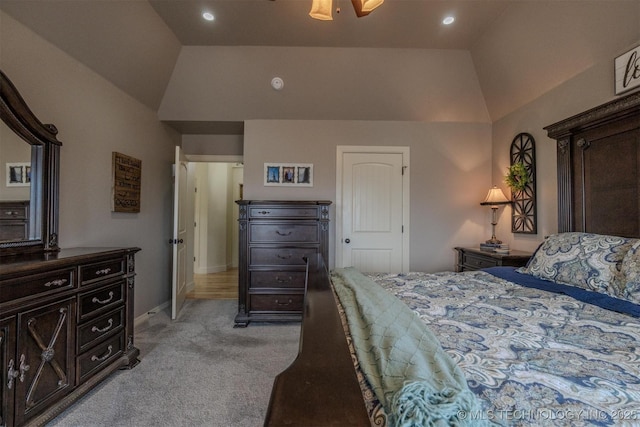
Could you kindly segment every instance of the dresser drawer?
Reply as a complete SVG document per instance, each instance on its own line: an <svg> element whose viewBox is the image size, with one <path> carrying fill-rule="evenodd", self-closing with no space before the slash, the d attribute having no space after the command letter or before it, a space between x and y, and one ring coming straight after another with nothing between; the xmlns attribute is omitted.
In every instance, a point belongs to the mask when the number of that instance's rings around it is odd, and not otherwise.
<svg viewBox="0 0 640 427"><path fill-rule="evenodd" d="M124 303L125 287L125 280L121 280L117 282L99 290L85 293L79 295L79 317L81 322L91 317L99 312L103 312L116 307L118 305Z"/></svg>
<svg viewBox="0 0 640 427"><path fill-rule="evenodd" d="M76 361L77 373L77 377L81 383L93 374L101 370L105 366L117 359L123 352L125 348L125 344L124 333L120 333L91 349L78 357Z"/></svg>
<svg viewBox="0 0 640 427"><path fill-rule="evenodd" d="M289 219L312 218L318 218L318 207L314 206L300 207L274 207L272 206L264 207L257 206L249 208L249 219L264 218L285 218Z"/></svg>
<svg viewBox="0 0 640 427"><path fill-rule="evenodd" d="M80 273L80 279L81 285L93 282L97 280L117 276L125 273L125 258L115 258L107 261L81 266Z"/></svg>
<svg viewBox="0 0 640 427"><path fill-rule="evenodd" d="M251 294L250 296L249 311L292 311L301 312L303 307L304 298L304 294Z"/></svg>
<svg viewBox="0 0 640 427"><path fill-rule="evenodd" d="M249 273L250 275L250 288L299 288L303 289L305 286L305 279L306 273L303 271L253 271Z"/></svg>
<svg viewBox="0 0 640 427"><path fill-rule="evenodd" d="M28 218L28 202L24 203L2 203L0 207L0 220L13 220L11 219L20 220L24 220Z"/></svg>
<svg viewBox="0 0 640 427"><path fill-rule="evenodd" d="M463 258L463 265L475 269L480 269L492 267L496 266L498 264L496 260L489 258L485 258L471 254L464 253Z"/></svg>
<svg viewBox="0 0 640 427"><path fill-rule="evenodd" d="M78 328L78 351L79 353L83 352L105 337L121 330L124 326L124 307L106 314L88 322Z"/></svg>
<svg viewBox="0 0 640 427"><path fill-rule="evenodd" d="M21 240L28 239L28 223L25 221L2 221L0 224L0 241L17 240Z"/></svg>
<svg viewBox="0 0 640 427"><path fill-rule="evenodd" d="M74 269L68 269L53 271L0 282L0 303L23 298L39 296L48 293L55 293L75 288L74 277Z"/></svg>
<svg viewBox="0 0 640 427"><path fill-rule="evenodd" d="M310 254L316 254L318 249L314 247L309 248L293 247L251 247L249 252L249 263L251 266L260 265L298 265L302 266L306 265L304 257Z"/></svg>
<svg viewBox="0 0 640 427"><path fill-rule="evenodd" d="M315 243L319 241L319 232L317 222L313 223L302 223L294 224L290 223L266 224L254 223L250 224L249 236L250 242L259 243L263 242L286 243L294 242Z"/></svg>

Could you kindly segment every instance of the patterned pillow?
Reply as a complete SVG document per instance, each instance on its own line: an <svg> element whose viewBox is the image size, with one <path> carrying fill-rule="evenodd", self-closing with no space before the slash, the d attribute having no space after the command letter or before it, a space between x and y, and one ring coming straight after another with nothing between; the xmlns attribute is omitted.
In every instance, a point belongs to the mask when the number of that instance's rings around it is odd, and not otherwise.
<svg viewBox="0 0 640 427"><path fill-rule="evenodd" d="M624 282L623 294L625 299L634 303L640 304L640 241L637 241L629 250L622 262L620 275Z"/></svg>
<svg viewBox="0 0 640 427"><path fill-rule="evenodd" d="M540 278L614 296L621 297L622 291L619 278L622 261L628 251L637 240L620 237L577 232L569 232L549 236L539 247L527 265L518 271Z"/></svg>

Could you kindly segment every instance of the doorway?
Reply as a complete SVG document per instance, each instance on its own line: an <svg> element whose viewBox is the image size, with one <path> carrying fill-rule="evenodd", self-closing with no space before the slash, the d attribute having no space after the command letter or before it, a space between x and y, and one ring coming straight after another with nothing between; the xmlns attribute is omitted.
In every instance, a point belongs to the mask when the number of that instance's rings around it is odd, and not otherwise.
<svg viewBox="0 0 640 427"><path fill-rule="evenodd" d="M409 268L409 176L409 147L345 146L337 146L336 206L336 267L354 266L361 271L372 272L406 272Z"/></svg>
<svg viewBox="0 0 640 427"><path fill-rule="evenodd" d="M238 224L237 220L238 210L235 201L242 198L243 166L241 162L224 162L190 162L189 166L192 200L193 214L192 272L186 295L186 299L237 299L238 276Z"/></svg>

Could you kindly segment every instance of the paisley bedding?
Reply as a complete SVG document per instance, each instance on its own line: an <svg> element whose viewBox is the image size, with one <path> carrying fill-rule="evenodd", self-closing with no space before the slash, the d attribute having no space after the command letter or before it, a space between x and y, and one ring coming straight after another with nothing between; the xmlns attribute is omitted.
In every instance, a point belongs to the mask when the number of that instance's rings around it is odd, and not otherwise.
<svg viewBox="0 0 640 427"><path fill-rule="evenodd" d="M444 349L463 371L471 390L481 399L483 407L480 412L461 415L501 426L605 426L609 425L640 426L640 318L608 310L574 299L570 296L521 286L482 271L458 273L365 274L400 299L424 321L439 340ZM387 419L375 397L365 391L365 399L374 425L384 425Z"/></svg>

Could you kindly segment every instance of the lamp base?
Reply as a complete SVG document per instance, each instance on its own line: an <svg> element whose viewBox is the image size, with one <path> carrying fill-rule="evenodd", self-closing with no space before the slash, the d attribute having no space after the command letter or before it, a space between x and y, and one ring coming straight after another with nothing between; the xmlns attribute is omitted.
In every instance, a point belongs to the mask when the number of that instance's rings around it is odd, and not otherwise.
<svg viewBox="0 0 640 427"><path fill-rule="evenodd" d="M502 244L502 241L494 237L484 242L487 244L493 244L491 245L498 244Z"/></svg>

